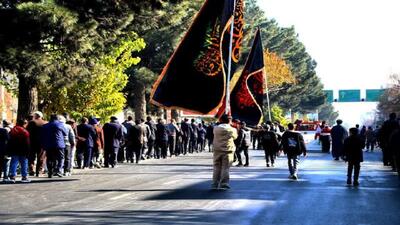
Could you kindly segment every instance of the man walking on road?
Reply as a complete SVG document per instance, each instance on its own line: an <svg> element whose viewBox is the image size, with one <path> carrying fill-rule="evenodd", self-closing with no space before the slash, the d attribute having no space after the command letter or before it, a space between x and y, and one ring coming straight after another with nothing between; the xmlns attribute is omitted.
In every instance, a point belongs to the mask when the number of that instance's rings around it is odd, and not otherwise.
<svg viewBox="0 0 400 225"><path fill-rule="evenodd" d="M103 126L104 140L104 152L105 166L106 168L110 166L113 168L115 167L117 163L117 159L118 151L121 146L121 143L124 137L122 127L123 126L118 123L118 119L114 116L112 116L109 123L107 123Z"/></svg>
<svg viewBox="0 0 400 225"><path fill-rule="evenodd" d="M213 144L214 148L213 155L213 178L212 189L219 189L217 188L226 189L230 189L229 182L229 170L233 160L235 148L234 140L238 137L237 130L230 125L232 117L227 115L223 115L220 120L221 124L214 128L214 140Z"/></svg>
<svg viewBox="0 0 400 225"><path fill-rule="evenodd" d="M336 124L331 130L332 146L332 155L335 160L339 160L339 157L343 158L343 152L344 140L348 137L348 133L346 129L341 125L343 122L343 121L339 119L335 122L337 122L337 126Z"/></svg>
<svg viewBox="0 0 400 225"><path fill-rule="evenodd" d="M298 171L297 167L299 163L299 157L302 153L304 157L305 155L306 157L306 147L303 136L298 132L294 132L294 126L291 122L288 125L288 130L283 134L282 139L282 145L284 153L287 154L288 161L288 165L290 174L289 178L296 180L298 179L297 172Z"/></svg>

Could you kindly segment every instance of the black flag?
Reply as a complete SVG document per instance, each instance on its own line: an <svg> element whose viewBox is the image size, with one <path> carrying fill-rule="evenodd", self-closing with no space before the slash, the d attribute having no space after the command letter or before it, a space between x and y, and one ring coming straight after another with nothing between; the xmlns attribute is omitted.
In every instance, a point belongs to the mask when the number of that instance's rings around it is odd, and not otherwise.
<svg viewBox="0 0 400 225"><path fill-rule="evenodd" d="M263 100L265 92L265 75L264 60L263 49L260 30L257 30L256 36L255 36L252 47L243 71L231 93L231 101L230 99L231 113L232 117L240 120L251 126L259 125L262 121L263 117Z"/></svg>
<svg viewBox="0 0 400 225"><path fill-rule="evenodd" d="M161 107L172 109L181 109L202 114L210 113L220 107L226 90L226 77L228 61L230 33L230 26L234 17L234 31L232 49L232 64L234 69L239 59L241 42L243 35L243 18L244 0L236 0L235 11L233 7L235 0L207 0L198 14L195 19L189 30L170 59L153 87L151 98L152 103Z"/></svg>

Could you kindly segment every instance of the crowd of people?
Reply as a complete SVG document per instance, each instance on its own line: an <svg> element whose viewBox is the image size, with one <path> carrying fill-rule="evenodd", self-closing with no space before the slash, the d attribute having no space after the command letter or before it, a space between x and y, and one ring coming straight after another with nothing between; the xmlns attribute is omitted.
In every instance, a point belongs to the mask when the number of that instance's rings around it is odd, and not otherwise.
<svg viewBox="0 0 400 225"><path fill-rule="evenodd" d="M265 154L266 167L274 167L277 156L283 153L287 156L290 179L298 180L298 174L299 155L306 156L307 151L303 136L296 129L295 125L290 123L286 130L278 123L267 122L258 127L248 127L245 122L233 119L225 114L218 123L208 123L185 119L178 123L172 118L168 123L163 119L158 119L156 123L151 117L135 120L130 116L121 124L114 115L106 124L101 124L98 118L92 117L88 118L83 117L78 124L66 114L62 115L50 115L49 121L45 121L41 112L36 112L27 120L18 120L15 126L3 120L3 126L0 130L0 175L5 183L15 183L18 168L21 175L21 182L30 182L28 176L38 176L58 177L71 176L73 169L114 168L120 163L124 162L137 164L146 159L162 159L205 151L208 145L208 151L214 152L214 171L212 188L229 189L229 169L232 163L236 162L238 167L250 165L249 149L263 149ZM324 122L317 129L316 136L320 140L323 152L332 152L333 160L343 160L348 162L348 184L359 185L358 179L360 171L360 164L363 160L363 150L372 152L377 145L382 149L384 166L390 166L400 174L400 147L400 121L393 112L389 120L385 121L381 128L363 127L356 126L348 131L342 126L343 120L337 120L337 124L331 128Z"/></svg>
<svg viewBox="0 0 400 225"><path fill-rule="evenodd" d="M121 123L113 116L110 121L102 125L98 118L92 117L88 118L83 117L78 124L66 114L62 115L50 115L49 121L45 121L41 112L35 112L26 120L18 120L14 127L10 122L3 121L3 126L0 130L0 175L5 183L15 183L18 167L22 178L21 182L30 182L28 176L38 176L47 175L50 179L54 176L58 177L71 176L73 169L114 168L121 162L138 163L142 160L154 158L159 159L205 151L207 142L209 151L212 150L213 136L213 124L207 124L203 122L197 123L193 118L190 123L187 119L178 124L173 118L168 125L164 119L158 119L157 123L150 117L134 121L132 117L128 116L127 120Z"/></svg>
<svg viewBox="0 0 400 225"><path fill-rule="evenodd" d="M253 149L264 149L266 162L266 167L274 167L276 157L282 152L286 155L288 162L289 174L289 179L298 180L298 173L299 155L307 156L307 151L303 136L300 132L297 132L294 124L289 123L286 132L281 125L276 123L267 122L261 126L254 128L248 128L245 123L237 120L231 121L231 117L225 115L221 120L221 125L217 126L215 134L215 139L219 142L214 149L214 172L212 185L212 189L229 189L229 169L230 165L229 161L232 157L232 162L238 161L237 166L249 166L248 148L253 144ZM348 130L342 126L343 121L339 119L336 125L331 128L324 121L318 127L316 131L316 138L319 138L322 148L322 152L331 152L334 160L338 161L341 159L348 163L347 176L347 185L359 186L359 178L361 163L364 159L363 152L373 152L378 145L382 150L384 166L391 166L393 171L397 171L400 179L400 118L396 118L396 114L392 113L389 120L385 121L382 127L373 128L364 126L360 129L359 124ZM241 155L243 151L245 158L245 163L243 164Z"/></svg>

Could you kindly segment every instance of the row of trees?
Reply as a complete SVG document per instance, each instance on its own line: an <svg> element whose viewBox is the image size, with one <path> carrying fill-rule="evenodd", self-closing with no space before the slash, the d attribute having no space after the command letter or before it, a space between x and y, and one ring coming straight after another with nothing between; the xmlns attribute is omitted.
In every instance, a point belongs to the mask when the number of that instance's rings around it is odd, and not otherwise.
<svg viewBox="0 0 400 225"><path fill-rule="evenodd" d="M161 111L148 103L151 87L204 1L160 0L134 1L127 0L109 1L87 0L6 0L0 4L0 65L2 72L2 83L17 94L19 100L18 117L22 118L37 109L47 112L71 112L74 116L91 115L95 114L104 118L117 112L126 106L132 108L137 118L143 118L146 113L155 114ZM276 21L268 19L264 12L258 7L256 0L246 0L246 22L242 61L242 66L249 51L256 27L260 27L263 33L267 70L272 102L279 108L273 111L290 110L300 112L312 111L324 105L325 101L321 83L315 72L316 63L306 51L305 47L298 39L294 27L286 28L279 27ZM332 114L331 108L327 114Z"/></svg>

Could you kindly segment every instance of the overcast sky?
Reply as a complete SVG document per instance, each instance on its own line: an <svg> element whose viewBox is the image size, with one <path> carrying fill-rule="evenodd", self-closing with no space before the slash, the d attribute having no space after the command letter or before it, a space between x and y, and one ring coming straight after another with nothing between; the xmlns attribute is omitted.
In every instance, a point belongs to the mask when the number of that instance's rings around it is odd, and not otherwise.
<svg viewBox="0 0 400 225"><path fill-rule="evenodd" d="M261 7L266 13L269 18L275 18L280 26L290 26L294 25L300 39L305 45L309 53L318 63L317 71L326 89L355 89L378 88L385 86L388 75L400 71L400 0L299 0L258 0Z"/></svg>

